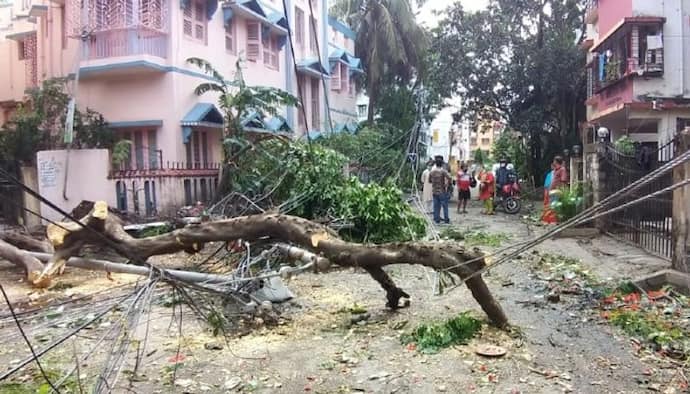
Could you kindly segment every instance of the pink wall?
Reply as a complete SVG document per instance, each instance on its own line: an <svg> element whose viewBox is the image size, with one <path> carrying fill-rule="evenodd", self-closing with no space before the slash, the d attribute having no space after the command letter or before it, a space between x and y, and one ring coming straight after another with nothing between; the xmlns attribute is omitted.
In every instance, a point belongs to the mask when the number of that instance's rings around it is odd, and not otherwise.
<svg viewBox="0 0 690 394"><path fill-rule="evenodd" d="M600 116L613 110L621 108L625 104L633 102L633 79L625 79L616 84L609 87L600 93L596 109L592 114L591 119L595 119Z"/></svg>
<svg viewBox="0 0 690 394"><path fill-rule="evenodd" d="M633 0L599 0L598 7L598 32L600 38L604 36L624 18L633 16Z"/></svg>

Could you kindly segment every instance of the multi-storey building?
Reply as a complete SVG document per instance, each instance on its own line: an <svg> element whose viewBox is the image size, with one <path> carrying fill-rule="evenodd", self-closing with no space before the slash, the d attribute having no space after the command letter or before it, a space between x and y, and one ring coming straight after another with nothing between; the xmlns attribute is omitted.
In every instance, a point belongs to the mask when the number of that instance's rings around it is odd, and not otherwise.
<svg viewBox="0 0 690 394"><path fill-rule="evenodd" d="M233 79L237 59L242 59L244 80L250 85L271 86L285 90L301 98L305 109L283 108L282 116L269 119L245 119L246 128L259 132L292 132L297 138L309 131L313 135L354 129L356 122L356 78L363 72L359 59L354 57L354 34L346 25L328 17L328 0L287 0L287 14L283 8L283 1L274 0L54 0L18 0L11 6L0 6L0 63L0 123L5 122L25 96L25 90L53 77L72 77L71 90L80 108L88 107L102 113L119 136L132 142L130 159L113 169L107 151L50 151L38 155L38 178L41 192L70 209L82 198L102 199L122 209L147 214L169 212L179 206L209 199L217 182L223 120L213 94L198 96L193 92L196 86L211 79L199 69L187 63L189 57L205 58L228 79ZM64 171L69 171L65 186L60 180ZM63 195L73 196L63 202ZM296 56L293 63L291 45Z"/></svg>
<svg viewBox="0 0 690 394"><path fill-rule="evenodd" d="M475 152L480 149L483 152L485 157L488 157L491 153L494 142L506 126L502 122L493 120L479 120L476 124L476 130L473 130L469 135L469 146L470 154L474 157Z"/></svg>
<svg viewBox="0 0 690 394"><path fill-rule="evenodd" d="M610 132L609 138L613 141L625 135L638 142L654 146L668 142L677 131L690 124L690 0L667 0L661 1L639 0L588 0L586 13L587 39L583 45L588 51L588 74L587 129L584 135L586 144L596 141L598 128L606 127Z"/></svg>

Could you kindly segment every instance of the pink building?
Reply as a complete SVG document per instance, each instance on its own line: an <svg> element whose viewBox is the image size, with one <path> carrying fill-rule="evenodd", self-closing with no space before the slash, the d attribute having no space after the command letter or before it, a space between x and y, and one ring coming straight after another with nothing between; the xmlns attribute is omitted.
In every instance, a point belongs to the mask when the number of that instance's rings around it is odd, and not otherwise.
<svg viewBox="0 0 690 394"><path fill-rule="evenodd" d="M82 199L95 199L93 190L99 190L99 197L122 209L146 215L171 213L180 206L209 199L216 187L223 117L217 107L215 95L196 96L193 88L209 78L198 69L186 63L188 57L198 57L208 60L229 79L233 76L238 56L245 60L243 74L247 84L277 87L302 98L307 117L295 108L285 108L281 117L270 119L245 119L246 126L261 132L287 132L299 137L308 131L315 135L353 129L356 121L355 78L363 72L359 60L354 57L354 33L342 23L328 17L328 0L288 0L287 17L281 0L79 0L19 0L11 7L0 8L0 30L1 37L0 48L0 123L4 122L24 97L26 88L37 86L45 79L65 76L78 77L78 86L70 86L80 108L88 107L101 112L121 137L132 141L131 159L117 168L107 165L83 169L96 158L110 163L108 151L71 152L68 160L62 152L39 154L38 177L41 192L69 210ZM297 68L293 64L288 36L289 20ZM66 185L55 173L68 172Z"/></svg>
<svg viewBox="0 0 690 394"><path fill-rule="evenodd" d="M586 13L587 39L584 44L588 51L588 88L587 113L588 127L585 143L595 142L597 129L604 126L610 130L612 142L625 134L635 141L655 147L671 140L674 134L690 124L690 0L589 0Z"/></svg>

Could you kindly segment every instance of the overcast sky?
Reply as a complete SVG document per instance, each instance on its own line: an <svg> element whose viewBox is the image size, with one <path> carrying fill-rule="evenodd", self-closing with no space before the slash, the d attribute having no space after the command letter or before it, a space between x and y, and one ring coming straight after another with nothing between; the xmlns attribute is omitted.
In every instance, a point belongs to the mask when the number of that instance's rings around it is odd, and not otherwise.
<svg viewBox="0 0 690 394"><path fill-rule="evenodd" d="M456 2L460 2L466 10L477 10L485 8L487 6L488 0L427 0L425 6L421 9L418 17L420 22L425 23L428 27L432 27L436 26L436 20L437 18L432 11L438 10L442 11L450 5Z"/></svg>

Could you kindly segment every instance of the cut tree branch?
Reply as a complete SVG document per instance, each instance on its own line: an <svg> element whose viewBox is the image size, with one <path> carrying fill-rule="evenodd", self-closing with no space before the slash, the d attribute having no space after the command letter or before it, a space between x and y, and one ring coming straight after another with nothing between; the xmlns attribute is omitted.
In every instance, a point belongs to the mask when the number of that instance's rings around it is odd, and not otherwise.
<svg viewBox="0 0 690 394"><path fill-rule="evenodd" d="M508 326L508 320L500 306L493 297L481 276L471 276L485 267L484 254L478 249L468 249L456 242L412 242L375 245L351 243L340 239L337 234L325 226L299 217L277 214L265 214L241 217L192 225L161 235L139 239L133 238L123 230L120 221L108 212L106 202L97 202L91 212L81 220L85 227L75 223L50 224L46 233L56 251L39 279L50 278L63 267L67 259L75 255L85 244L112 247L117 253L134 261L142 262L152 256L175 253L181 251L196 253L203 249L205 243L238 240L255 241L268 237L275 242L285 242L299 246L327 259L330 263L345 267L362 267L385 289L389 307L398 309L400 298L409 298L408 294L398 287L382 267L395 264L417 264L440 270L446 269L463 279L490 320L499 327Z"/></svg>
<svg viewBox="0 0 690 394"><path fill-rule="evenodd" d="M27 280L35 286L40 287L47 287L50 283L50 277L43 276L44 266L39 260L32 256L27 252L18 248L11 244L0 239L0 258L4 259L14 264L19 267L23 268L26 274Z"/></svg>

